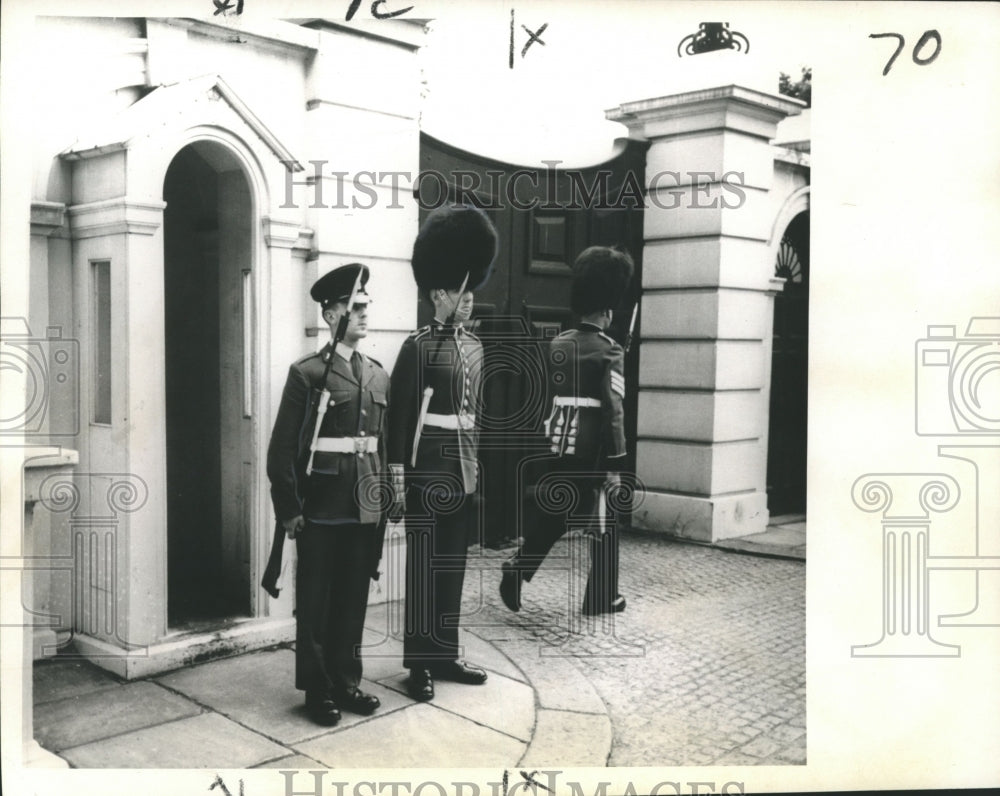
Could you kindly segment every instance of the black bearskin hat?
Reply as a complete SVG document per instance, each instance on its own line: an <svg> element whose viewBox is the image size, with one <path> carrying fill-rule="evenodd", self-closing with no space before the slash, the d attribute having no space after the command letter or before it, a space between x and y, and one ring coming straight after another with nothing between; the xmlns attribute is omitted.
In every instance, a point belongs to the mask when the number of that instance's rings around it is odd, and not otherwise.
<svg viewBox="0 0 1000 796"><path fill-rule="evenodd" d="M486 214L476 207L465 205L446 205L432 211L421 226L414 244L411 264L416 283L421 291L439 289L458 290L465 280L467 290L475 290L483 286L489 278L498 247L498 236L495 227Z"/></svg>
<svg viewBox="0 0 1000 796"><path fill-rule="evenodd" d="M634 272L634 264L632 258L626 251L604 246L591 246L582 252L576 260L573 268L574 276L571 292L571 308L577 315L586 315L608 309L617 309L621 304Z"/></svg>

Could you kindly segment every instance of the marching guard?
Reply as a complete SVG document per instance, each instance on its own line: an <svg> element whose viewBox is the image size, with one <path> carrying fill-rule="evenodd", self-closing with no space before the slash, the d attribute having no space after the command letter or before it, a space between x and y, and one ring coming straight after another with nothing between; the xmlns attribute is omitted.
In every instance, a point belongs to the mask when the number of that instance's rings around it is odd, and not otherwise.
<svg viewBox="0 0 1000 796"><path fill-rule="evenodd" d="M381 364L357 351L358 344L367 334L369 268L357 263L331 270L312 286L311 297L319 303L333 339L319 352L300 359L290 367L268 449L267 469L277 524L272 552L262 586L275 597L284 534L297 541L297 562L295 687L305 692L306 711L313 721L329 727L339 722L341 708L368 716L380 705L378 698L359 690L362 672L359 648L365 619L370 578L377 579L386 517L384 495L377 484L387 482L384 471L389 379Z"/></svg>
<svg viewBox="0 0 1000 796"><path fill-rule="evenodd" d="M421 296L434 304L434 323L411 333L401 348L391 376L388 460L398 501L405 493L406 544L404 667L409 669L408 692L418 702L434 699L434 678L469 684L483 684L488 677L485 671L459 659L458 628L470 530L479 518L474 500L478 479L478 412L481 398L482 343L462 325L473 309L473 292L487 281L497 249L497 233L491 221L477 207L444 206L432 212L420 229L413 248L412 269Z"/></svg>
<svg viewBox="0 0 1000 796"><path fill-rule="evenodd" d="M596 519L588 533L591 547L591 565L582 611L586 615L621 612L627 601L618 591L618 548L617 525L607 498L620 488L620 470L626 454L623 401L625 396L624 349L605 332L631 281L634 265L629 253L613 248L594 245L582 252L575 262L570 307L580 318L580 325L552 339L547 379L553 402L544 430L553 457L545 460L546 473L558 473L572 482L580 498L574 513ZM502 568L500 594L507 608L519 612L523 581L530 581L553 545L567 531L567 511L556 506L561 501L546 499L544 475L537 485L534 499L526 500L522 547Z"/></svg>

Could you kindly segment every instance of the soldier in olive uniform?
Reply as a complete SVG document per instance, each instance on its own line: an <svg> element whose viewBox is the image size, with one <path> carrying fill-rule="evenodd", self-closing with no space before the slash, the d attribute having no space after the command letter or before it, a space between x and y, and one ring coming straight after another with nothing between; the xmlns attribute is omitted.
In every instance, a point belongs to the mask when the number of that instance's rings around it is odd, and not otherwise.
<svg viewBox="0 0 1000 796"><path fill-rule="evenodd" d="M553 458L544 460L545 471L571 482L580 498L572 513L590 519L591 567L582 610L587 615L619 612L625 609L625 598L618 593L618 550L617 525L606 497L620 488L620 469L626 455L623 402L625 394L623 348L604 332L611 323L613 311L623 300L635 267L629 254L610 247L592 246L580 254L575 264L570 307L582 318L578 327L564 332L551 341L548 382L554 404L544 427ZM522 582L530 580L556 541L566 532L568 516L555 499L546 499L544 476L533 499L526 501L523 545L514 557L502 565L501 598L511 611L520 611Z"/></svg>
<svg viewBox="0 0 1000 796"><path fill-rule="evenodd" d="M423 702L434 697L434 677L469 684L483 684L486 672L459 659L458 626L470 527L479 519L473 497L478 483L478 438L477 415L481 394L482 344L463 325L473 308L473 291L486 282L496 253L497 233L486 215L472 206L445 206L431 213L421 228L413 248L412 267L420 295L434 304L435 322L412 333L403 344L392 373L388 457L398 495L405 491L407 552L404 666L410 670L408 688L412 697Z"/></svg>
<svg viewBox="0 0 1000 796"><path fill-rule="evenodd" d="M330 727L340 720L339 708L370 715L379 705L378 699L359 690L363 667L357 649L362 640L370 578L377 578L384 527L379 483L386 484L384 434L387 415L389 378L379 363L357 351L358 344L367 334L368 294L363 290L370 273L365 265L351 264L330 271L313 285L310 296L319 303L333 339L317 353L304 357L290 367L268 449L267 468L278 528L263 586L274 596L283 533L296 540L298 556L296 606L296 688L305 691L306 710L314 721ZM350 308L349 322L340 323Z"/></svg>

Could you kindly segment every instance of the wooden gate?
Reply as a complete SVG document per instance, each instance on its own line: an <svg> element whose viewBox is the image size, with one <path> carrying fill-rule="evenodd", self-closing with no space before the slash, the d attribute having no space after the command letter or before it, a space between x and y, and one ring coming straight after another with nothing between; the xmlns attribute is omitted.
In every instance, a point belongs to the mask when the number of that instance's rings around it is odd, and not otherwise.
<svg viewBox="0 0 1000 796"><path fill-rule="evenodd" d="M421 139L421 223L431 208L444 200L474 202L486 211L496 225L501 243L492 279L477 295L472 327L484 343L484 430L480 451L486 524L480 541L489 546L502 546L518 535L517 469L526 451L540 442L537 432L549 409L536 379L545 342L577 321L569 309L572 262L589 245L619 245L629 250L637 265L631 293L616 311L610 334L623 343L641 284L643 194L646 142L628 141L611 161L581 169L525 168L470 154L424 134ZM634 345L626 360L628 467L633 470L636 430L638 347ZM418 313L420 325L430 322L433 308L421 300Z"/></svg>

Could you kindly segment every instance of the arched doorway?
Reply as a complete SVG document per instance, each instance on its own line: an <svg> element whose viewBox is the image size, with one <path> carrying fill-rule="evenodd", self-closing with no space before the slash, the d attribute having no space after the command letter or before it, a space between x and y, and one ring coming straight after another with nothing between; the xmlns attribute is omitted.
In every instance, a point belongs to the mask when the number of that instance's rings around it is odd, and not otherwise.
<svg viewBox="0 0 1000 796"><path fill-rule="evenodd" d="M164 180L164 293L167 480L167 544L168 626L172 629L195 629L251 613L250 561L252 549L251 518L255 495L252 460L252 312L253 204L250 185L236 157L219 143L201 141L184 146L171 161Z"/></svg>
<svg viewBox="0 0 1000 796"><path fill-rule="evenodd" d="M786 279L783 291L775 296L770 398L767 473L768 508L771 517L793 514L804 514L806 505L808 367L809 271L809 214L807 210L795 216L786 229L778 246L775 265L775 276Z"/></svg>

